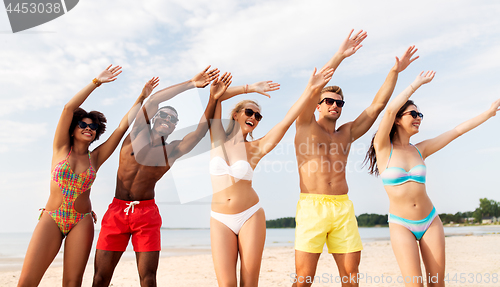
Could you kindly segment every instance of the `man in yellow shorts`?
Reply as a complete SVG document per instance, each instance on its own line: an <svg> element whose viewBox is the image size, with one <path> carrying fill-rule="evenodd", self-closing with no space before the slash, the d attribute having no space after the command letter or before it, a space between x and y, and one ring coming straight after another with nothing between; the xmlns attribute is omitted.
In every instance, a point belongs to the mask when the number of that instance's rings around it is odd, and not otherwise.
<svg viewBox="0 0 500 287"><path fill-rule="evenodd" d="M353 121L336 128L336 123L344 105L344 97L341 89L336 86L325 87L321 92L312 96L296 122L295 146L299 170L301 195L297 206L295 248L295 260L296 272L293 286L310 286L314 280L318 260L325 244L337 263L342 286L358 286L357 278L362 246L353 206L347 195L348 188L345 176L345 169L351 144L368 131L389 100L395 87L399 72L403 71L416 58L410 59L416 50L411 46L400 60L396 56L396 63L389 73L384 83L376 95L371 105L367 108ZM336 69L343 60L352 55L361 47L361 43L367 36L366 32L360 31L352 37L353 30L343 42L338 51L325 66ZM315 109L320 113L317 121L314 114Z"/></svg>

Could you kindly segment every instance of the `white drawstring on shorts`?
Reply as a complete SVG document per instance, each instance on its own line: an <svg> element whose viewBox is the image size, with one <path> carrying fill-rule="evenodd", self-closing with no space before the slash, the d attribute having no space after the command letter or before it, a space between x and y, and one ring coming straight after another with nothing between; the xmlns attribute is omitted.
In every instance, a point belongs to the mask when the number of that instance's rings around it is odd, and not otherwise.
<svg viewBox="0 0 500 287"><path fill-rule="evenodd" d="M124 213L125 211L126 215L129 215L129 211L131 207L132 209L132 213L134 213L134 206L140 203L140 201L132 201L134 202L126 203L126 204L128 207L124 209Z"/></svg>

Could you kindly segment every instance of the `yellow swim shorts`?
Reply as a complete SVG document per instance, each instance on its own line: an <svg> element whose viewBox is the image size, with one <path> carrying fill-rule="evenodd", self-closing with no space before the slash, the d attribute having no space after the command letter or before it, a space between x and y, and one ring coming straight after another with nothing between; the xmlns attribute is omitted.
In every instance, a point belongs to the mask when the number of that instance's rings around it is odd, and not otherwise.
<svg viewBox="0 0 500 287"><path fill-rule="evenodd" d="M362 244L352 202L347 195L335 195L311 194L301 193L299 201L297 205L296 220L295 249L301 251L311 253L322 253L325 242L328 248L328 253L349 253L362 250Z"/></svg>

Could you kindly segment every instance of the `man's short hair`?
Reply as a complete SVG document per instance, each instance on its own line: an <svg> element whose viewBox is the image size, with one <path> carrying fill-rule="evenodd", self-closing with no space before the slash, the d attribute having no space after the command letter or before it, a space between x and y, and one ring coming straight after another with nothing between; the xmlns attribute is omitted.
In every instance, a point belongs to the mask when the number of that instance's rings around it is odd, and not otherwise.
<svg viewBox="0 0 500 287"><path fill-rule="evenodd" d="M171 106L164 106L158 109L158 111L159 111L163 109L170 109L176 113L178 115L179 115L175 108L174 108Z"/></svg>
<svg viewBox="0 0 500 287"><path fill-rule="evenodd" d="M324 87L321 92L321 95L326 92L330 92L338 94L341 96L342 100L344 100L344 96L341 88L337 86L326 86L328 87Z"/></svg>

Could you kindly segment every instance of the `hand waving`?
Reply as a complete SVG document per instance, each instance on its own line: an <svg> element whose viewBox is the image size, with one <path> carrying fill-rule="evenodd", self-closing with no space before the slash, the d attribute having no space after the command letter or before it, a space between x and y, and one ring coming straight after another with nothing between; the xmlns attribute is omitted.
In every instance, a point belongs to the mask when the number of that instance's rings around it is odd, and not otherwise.
<svg viewBox="0 0 500 287"><path fill-rule="evenodd" d="M217 68L215 68L209 71L207 70L211 67L210 65L201 72L194 76L192 80L191 80L195 86L195 87L199 88L203 88L207 86L213 80L218 77L219 71Z"/></svg>
<svg viewBox="0 0 500 287"><path fill-rule="evenodd" d="M159 83L159 77L154 77L146 83L141 93L141 95L143 98L144 99L146 98L152 93L153 89L157 87Z"/></svg>
<svg viewBox="0 0 500 287"><path fill-rule="evenodd" d="M436 73L437 72L431 71L427 71L424 75L424 71L422 71L417 77L415 81L416 84L420 86L421 85L431 82L434 77Z"/></svg>
<svg viewBox="0 0 500 287"><path fill-rule="evenodd" d="M334 69L332 68L325 67L320 70L318 74L316 74L317 69L315 67L313 73L310 78L308 84L310 88L314 90L319 88L323 88L331 79L333 75Z"/></svg>
<svg viewBox="0 0 500 287"><path fill-rule="evenodd" d="M271 91L275 91L279 89L281 84L276 83L271 82L273 81L261 81L250 85L249 89L250 91L255 92L261 94L270 98L270 96L267 92Z"/></svg>
<svg viewBox="0 0 500 287"><path fill-rule="evenodd" d="M353 28L347 38L343 41L339 48L338 53L342 54L344 57L348 57L352 55L358 50L362 47L361 43L367 36L367 32L363 32L363 30L360 30L351 40L351 36L354 31L354 29Z"/></svg>
<svg viewBox="0 0 500 287"><path fill-rule="evenodd" d="M396 57L396 62L394 67L395 69L398 73L404 70L414 61L420 57L418 56L412 58L415 53L416 53L418 49L417 49L414 45L409 47L401 58Z"/></svg>
<svg viewBox="0 0 500 287"><path fill-rule="evenodd" d="M210 88L210 95L216 100L218 100L225 92L232 82L232 77L231 73L224 73L220 79L217 76L213 81Z"/></svg>
<svg viewBox="0 0 500 287"><path fill-rule="evenodd" d="M490 108L490 110L492 114L492 116L495 116L496 114L496 112L500 111L500 99L499 99L492 103L492 104Z"/></svg>
<svg viewBox="0 0 500 287"><path fill-rule="evenodd" d="M112 67L112 65L109 65L104 71L99 74L96 78L99 83L105 83L115 81L117 76L122 72L121 69L123 67L118 66Z"/></svg>

